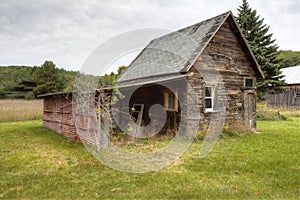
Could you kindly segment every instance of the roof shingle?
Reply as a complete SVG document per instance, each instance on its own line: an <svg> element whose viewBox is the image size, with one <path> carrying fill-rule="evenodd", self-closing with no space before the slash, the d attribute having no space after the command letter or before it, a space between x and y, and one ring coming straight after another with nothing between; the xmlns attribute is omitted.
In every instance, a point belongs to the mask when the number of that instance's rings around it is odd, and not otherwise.
<svg viewBox="0 0 300 200"><path fill-rule="evenodd" d="M135 59L121 75L118 79L116 83L124 83L130 81L149 77L166 75L183 73L187 72L189 68L195 61L202 52L211 39L229 16L233 16L230 11L193 25L168 34L155 39L150 42ZM258 71L261 71L252 53L251 54L254 61L257 65Z"/></svg>
<svg viewBox="0 0 300 200"><path fill-rule="evenodd" d="M200 51L205 47L208 40L213 36L215 32L227 17L231 13L226 11L226 13L179 30L152 40L129 66L127 70L119 77L118 82L128 81L130 80L143 78L151 76L166 74L180 73L184 68L189 66L199 54Z"/></svg>

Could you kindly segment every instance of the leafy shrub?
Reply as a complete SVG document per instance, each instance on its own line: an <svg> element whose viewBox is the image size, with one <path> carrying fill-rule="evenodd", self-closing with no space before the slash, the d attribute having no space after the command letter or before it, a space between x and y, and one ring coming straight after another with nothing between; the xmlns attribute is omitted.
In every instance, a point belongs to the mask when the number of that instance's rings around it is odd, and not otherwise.
<svg viewBox="0 0 300 200"><path fill-rule="evenodd" d="M196 141L203 140L204 140L206 133L207 132L202 131L198 131L196 135Z"/></svg>
<svg viewBox="0 0 300 200"><path fill-rule="evenodd" d="M222 131L221 138L226 138L224 137L230 136L228 137L237 136L245 133L249 133L251 132L249 127L246 126L244 121L242 120L237 119L233 119L231 120L227 120L225 125L224 126Z"/></svg>
<svg viewBox="0 0 300 200"><path fill-rule="evenodd" d="M27 100L31 100L35 99L35 97L33 93L34 92L28 92L26 93L25 94L25 99Z"/></svg>
<svg viewBox="0 0 300 200"><path fill-rule="evenodd" d="M241 132L236 130L230 129L226 130L224 130L222 131L221 138L232 137L233 136L237 136L243 132Z"/></svg>
<svg viewBox="0 0 300 200"><path fill-rule="evenodd" d="M280 111L266 110L258 110L256 114L257 118L257 120L275 120L273 121L280 120L287 120L288 118L284 115L279 112Z"/></svg>
<svg viewBox="0 0 300 200"><path fill-rule="evenodd" d="M244 121L240 119L228 119L225 124L222 130L222 132L220 136L222 138L230 137L234 136L238 136L242 134L246 134L251 132L250 128L246 126ZM199 141L204 140L206 135L209 130L209 127L207 123L202 123L199 130L196 135L196 141Z"/></svg>

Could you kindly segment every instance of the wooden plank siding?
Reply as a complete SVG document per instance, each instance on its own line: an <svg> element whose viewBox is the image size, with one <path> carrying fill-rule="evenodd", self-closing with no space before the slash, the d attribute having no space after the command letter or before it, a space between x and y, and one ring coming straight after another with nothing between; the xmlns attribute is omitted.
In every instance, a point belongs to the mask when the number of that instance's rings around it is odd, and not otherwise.
<svg viewBox="0 0 300 200"><path fill-rule="evenodd" d="M249 88L250 91L245 93L244 82L244 78L249 76L255 78L256 73L253 69L253 64L249 59L249 55L247 55L243 45L241 45L241 40L236 35L231 21L227 19L199 57L193 65L194 69L191 71L200 73L198 79L204 76L204 80L207 84L211 84L210 82L218 81L218 101L224 101L226 95L227 104L226 109L227 113L226 119L235 119L243 121L246 121L245 125L252 129L255 129L256 120L255 115L255 109L253 110L254 105L250 106L244 104L245 99L244 96L250 92L254 96L249 98L255 98L256 94L255 88ZM200 98L203 98L203 89L204 83L201 84L194 82L193 85L197 85L203 87L199 91ZM204 122L209 120L210 116L210 113L204 113ZM248 114L250 113L252 120L251 124L247 122ZM203 103L199 103L200 110L203 110ZM223 85L225 87L219 87ZM220 79L217 78L218 75ZM254 101L249 101L248 103Z"/></svg>
<svg viewBox="0 0 300 200"><path fill-rule="evenodd" d="M57 96L51 96L44 99L43 116L43 126L48 128L68 138L75 140L79 140L79 137L77 133L76 134L75 121L73 116L72 107L72 95L61 95Z"/></svg>
<svg viewBox="0 0 300 200"><path fill-rule="evenodd" d="M286 91L281 93L275 94L268 94L266 99L266 103L267 107L272 107L289 108L293 108L300 109L300 85L296 86L295 84L295 86L291 86L286 88Z"/></svg>

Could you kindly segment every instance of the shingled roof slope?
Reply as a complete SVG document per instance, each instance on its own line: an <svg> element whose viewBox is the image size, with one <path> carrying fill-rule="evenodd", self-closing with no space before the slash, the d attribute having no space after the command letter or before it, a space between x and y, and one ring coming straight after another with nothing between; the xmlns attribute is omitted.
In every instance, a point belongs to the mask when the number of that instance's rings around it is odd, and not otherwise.
<svg viewBox="0 0 300 200"><path fill-rule="evenodd" d="M150 42L135 59L117 80L118 83L156 76L177 74L187 72L190 66L194 63L196 59L201 53L209 42L229 16L234 17L230 11L193 25L168 34L155 39ZM261 72L259 67L251 51L249 50L260 72Z"/></svg>

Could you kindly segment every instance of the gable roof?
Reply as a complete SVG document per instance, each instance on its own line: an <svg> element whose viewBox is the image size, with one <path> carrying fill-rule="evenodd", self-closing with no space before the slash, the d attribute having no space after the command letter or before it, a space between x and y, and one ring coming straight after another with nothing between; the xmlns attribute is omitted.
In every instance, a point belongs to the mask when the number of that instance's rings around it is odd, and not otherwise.
<svg viewBox="0 0 300 200"><path fill-rule="evenodd" d="M251 60L254 64L257 71L260 77L264 77L262 72L256 60L235 20L231 11L230 11L193 25L168 34L155 39L150 42L120 76L117 81L119 83L131 81L138 79L143 79L151 77L167 75L165 76L186 73L194 63L199 55L200 55L213 37L228 18L231 18L247 50Z"/></svg>
<svg viewBox="0 0 300 200"><path fill-rule="evenodd" d="M292 66L294 67L290 67L284 68L280 70L285 77L283 78L287 84L300 84L300 66Z"/></svg>

